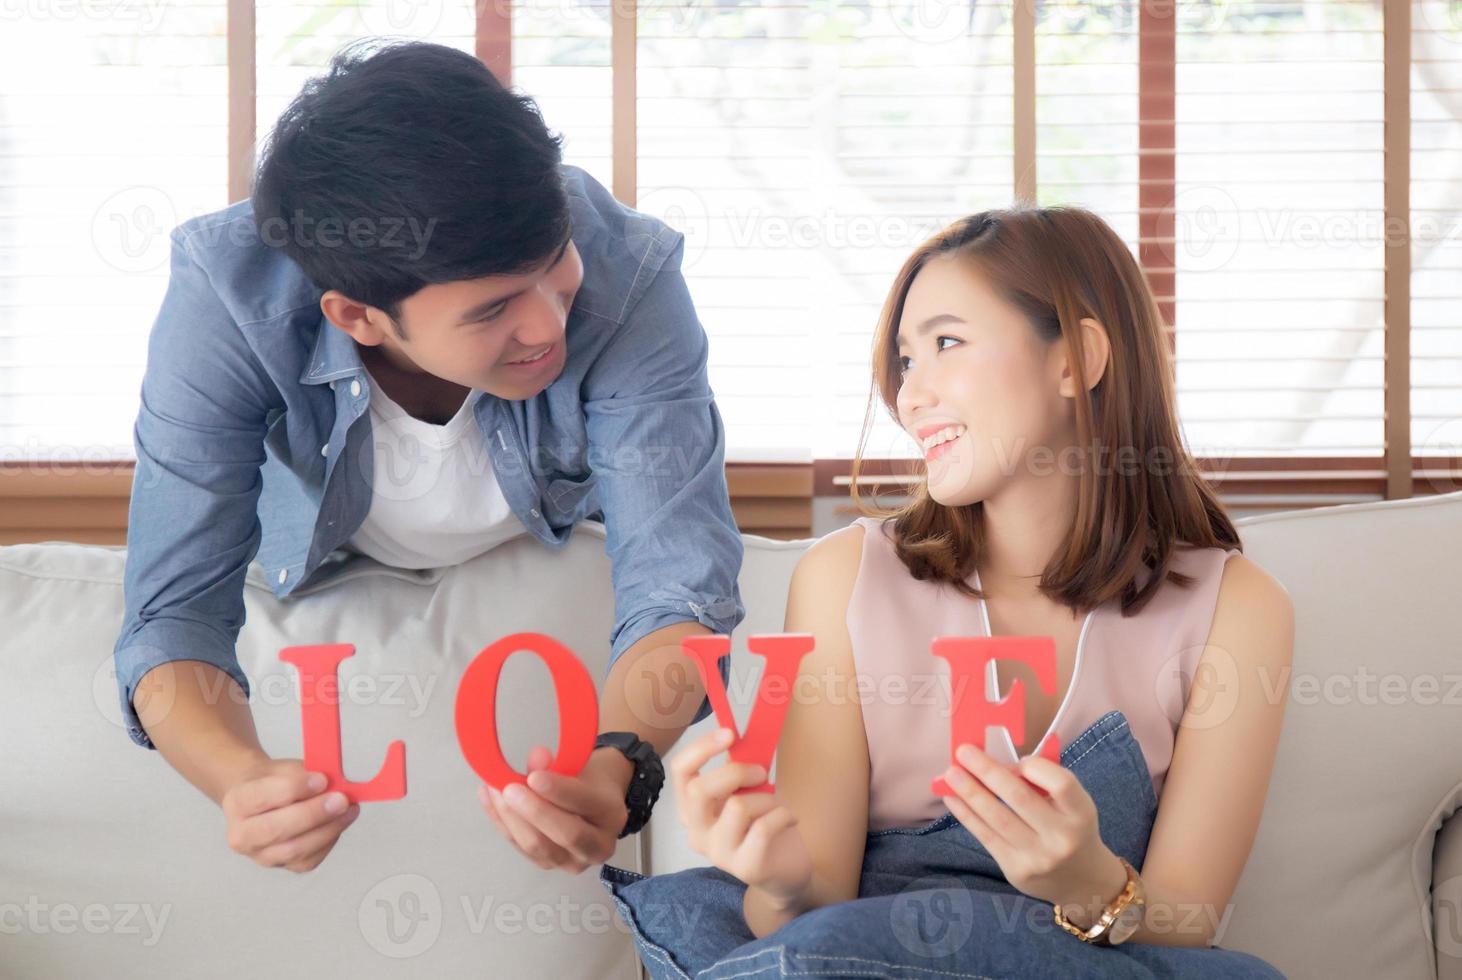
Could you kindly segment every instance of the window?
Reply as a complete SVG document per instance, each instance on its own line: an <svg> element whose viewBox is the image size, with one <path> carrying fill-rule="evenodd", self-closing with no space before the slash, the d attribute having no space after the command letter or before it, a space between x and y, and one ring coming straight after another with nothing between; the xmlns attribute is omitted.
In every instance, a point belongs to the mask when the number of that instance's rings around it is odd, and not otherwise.
<svg viewBox="0 0 1462 980"><path fill-rule="evenodd" d="M0 464L23 460L98 461L131 456L131 429L145 356L145 337L167 284L170 229L186 217L226 204L226 67L225 10L220 4L182 1L163 5L137 3L28 5L18 25L11 10L0 30Z"/></svg>
<svg viewBox="0 0 1462 980"><path fill-rule="evenodd" d="M611 152L611 0L564 0L550 4L521 3L510 6L512 84L535 98L550 128L564 136L565 160L586 170L608 188L612 181Z"/></svg>
<svg viewBox="0 0 1462 980"><path fill-rule="evenodd" d="M1193 451L1204 456L1298 455L1380 457L1384 447L1384 253L1383 24L1379 4L1342 1L1337 3L1245 3L1186 8L1176 27L1177 239L1176 347L1180 416Z"/></svg>
<svg viewBox="0 0 1462 980"><path fill-rule="evenodd" d="M471 6L433 0L405 2L397 0L353 0L349 3L323 3L318 0L254 0L257 78L256 145L262 142L287 104L295 97L307 79L320 73L340 46L363 36L386 35L427 40L468 51L475 50L475 22Z"/></svg>
<svg viewBox="0 0 1462 980"><path fill-rule="evenodd" d="M1462 487L1462 338L1462 13L1452 0L1192 0L1172 5L1106 2L821 4L803 0L571 0L548 6L255 1L253 35L230 38L225 1L114 8L104 20L49 15L0 36L0 419L7 460L92 455L127 457L147 332L165 284L167 228L228 202L229 172L244 173L239 134L264 135L282 106L343 42L362 35L410 35L470 49L538 100L550 125L567 136L566 154L627 200L686 232L685 271L711 341L711 374L734 462L846 460L855 450L870 390L869 343L880 305L900 261L931 232L961 215L1021 198L1088 206L1107 218L1139 256L1170 324L1184 435L1234 491L1278 486L1325 501L1410 492L1414 465L1420 493ZM911 458L913 443L875 404L871 457ZM257 101L229 101L229 52L257 67Z"/></svg>
<svg viewBox="0 0 1462 980"><path fill-rule="evenodd" d="M1012 194L1011 29L1007 10L998 4L977 7L971 27L895 5L842 6L799 2L657 4L641 14L638 26L638 207L663 216L687 234L686 276L711 341L711 379L727 428L730 460L804 459L849 454L863 422L870 382L869 359L871 332L893 274L912 248L961 213L1008 202ZM907 454L909 440L882 412L869 444L876 455Z"/></svg>

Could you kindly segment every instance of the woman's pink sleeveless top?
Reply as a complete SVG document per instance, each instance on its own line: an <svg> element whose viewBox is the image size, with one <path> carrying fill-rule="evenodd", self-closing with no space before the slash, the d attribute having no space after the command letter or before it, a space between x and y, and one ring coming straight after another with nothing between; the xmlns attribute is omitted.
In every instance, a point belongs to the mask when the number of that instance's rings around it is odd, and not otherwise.
<svg viewBox="0 0 1462 980"><path fill-rule="evenodd" d="M924 824L946 813L943 801L932 793L930 783L950 764L950 688L949 661L931 654L931 640L943 636L991 636L984 601L960 595L950 585L915 579L894 552L891 521L859 516L854 523L864 526L862 558L846 616L870 758L869 830ZM1170 567L1195 579L1187 588L1167 580L1136 615L1123 618L1116 598L1089 612L1080 634L1071 683L1051 725L1064 747L1103 715L1114 708L1124 714L1145 758L1156 796L1160 797L1188 691L1209 634L1224 564L1238 549L1180 547L1173 551ZM1010 762L1016 754L1007 734L1001 743L990 739L985 750ZM984 679L986 700L998 699L997 675L992 661ZM1137 574L1140 588L1152 573L1145 568ZM1029 754L1034 754L1050 734L1046 731Z"/></svg>

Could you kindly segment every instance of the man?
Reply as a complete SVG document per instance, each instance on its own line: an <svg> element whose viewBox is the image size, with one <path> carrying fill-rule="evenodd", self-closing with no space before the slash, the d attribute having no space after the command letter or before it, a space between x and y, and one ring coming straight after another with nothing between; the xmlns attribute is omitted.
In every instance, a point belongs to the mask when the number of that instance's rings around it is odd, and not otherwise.
<svg viewBox="0 0 1462 980"><path fill-rule="evenodd" d="M262 865L305 871L317 866L358 811L295 760L268 758L257 738L234 645L244 618L242 583L255 555L278 598L328 578L337 549L423 567L455 563L523 530L560 549L579 519L604 520L615 595L610 667L600 699L600 743L577 778L546 772L547 749L534 750L526 792L482 798L497 828L538 865L578 872L609 857L617 838L642 826L663 773L658 757L711 708L695 671L685 672L679 643L686 634L729 633L745 616L736 582L743 554L724 479L724 429L706 377L707 344L679 269L684 239L661 222L622 206L585 173L567 165L532 101L505 90L475 57L443 46L415 42L344 49L283 113L262 155L252 198L174 229L170 283L152 331L134 436L136 458L125 582L126 614L114 652L122 708L132 740L155 750L225 811L230 847ZM391 480L400 425L454 436L404 442L436 475L406 494ZM662 705L667 683L682 696Z"/></svg>

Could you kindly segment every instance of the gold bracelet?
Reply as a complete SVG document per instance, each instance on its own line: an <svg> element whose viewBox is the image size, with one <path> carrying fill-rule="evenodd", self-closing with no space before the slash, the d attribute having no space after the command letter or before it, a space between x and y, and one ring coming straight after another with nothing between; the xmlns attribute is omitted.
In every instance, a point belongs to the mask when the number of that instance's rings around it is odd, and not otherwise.
<svg viewBox="0 0 1462 980"><path fill-rule="evenodd" d="M1127 874L1127 880L1122 890L1114 899L1107 903L1097 921L1089 928L1083 929L1075 925L1064 915L1061 905L1054 905L1054 921L1064 929L1084 941L1097 945L1115 945L1124 941L1138 928L1142 919L1142 910L1145 903L1145 890L1135 869L1126 859L1118 856Z"/></svg>

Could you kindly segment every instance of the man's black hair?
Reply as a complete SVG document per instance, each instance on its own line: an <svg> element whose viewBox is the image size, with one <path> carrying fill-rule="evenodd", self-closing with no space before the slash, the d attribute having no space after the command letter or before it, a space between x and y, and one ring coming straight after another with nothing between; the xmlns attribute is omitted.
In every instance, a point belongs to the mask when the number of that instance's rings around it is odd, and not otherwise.
<svg viewBox="0 0 1462 980"><path fill-rule="evenodd" d="M388 313L402 339L400 302L429 284L528 271L552 257L569 237L570 220L560 167L562 137L549 131L534 100L504 88L476 56L450 47L419 41L385 42L370 37L341 48L323 74L309 80L280 117L263 147L252 194L256 228L265 242L289 255L319 289L332 289Z"/></svg>

